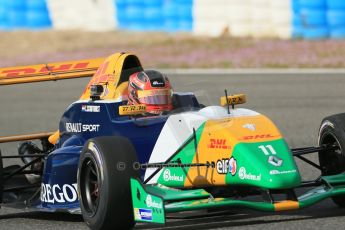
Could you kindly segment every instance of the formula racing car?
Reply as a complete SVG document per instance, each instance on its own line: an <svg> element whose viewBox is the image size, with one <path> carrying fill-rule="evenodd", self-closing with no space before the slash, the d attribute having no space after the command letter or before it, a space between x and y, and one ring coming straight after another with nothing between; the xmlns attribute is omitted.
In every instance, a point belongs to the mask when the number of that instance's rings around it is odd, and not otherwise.
<svg viewBox="0 0 345 230"><path fill-rule="evenodd" d="M234 106L246 102L245 94L230 95L220 92L220 105L203 106L192 92L171 92L171 110L157 115L145 115L155 102L130 104L129 82L131 75L145 71L136 55L125 53L117 53L106 58L7 68L0 68L0 85L6 85L86 77L92 77L79 100L72 103L64 112L59 123L59 130L55 132L0 137L0 143L20 142L17 155L0 154L0 205L51 212L60 211L83 215L86 224L92 229L131 229L138 222L165 224L169 213L197 210L208 210L234 208L245 208L273 212L307 207L330 197L338 206L345 207L345 151L345 114L332 115L321 122L318 146L290 149L279 130L269 118L255 111ZM294 156L320 170L320 177L312 181L302 181ZM144 84L149 81L153 88L164 85L159 79L168 79L150 71L157 77L148 78L145 74L135 76ZM3 167L3 160L18 158L24 163ZM320 164L311 161L303 155L317 152ZM302 194L297 194L296 189L312 187ZM40 140L41 145L35 144L32 140ZM146 97L142 91L139 96ZM255 200L247 199L256 196Z"/></svg>

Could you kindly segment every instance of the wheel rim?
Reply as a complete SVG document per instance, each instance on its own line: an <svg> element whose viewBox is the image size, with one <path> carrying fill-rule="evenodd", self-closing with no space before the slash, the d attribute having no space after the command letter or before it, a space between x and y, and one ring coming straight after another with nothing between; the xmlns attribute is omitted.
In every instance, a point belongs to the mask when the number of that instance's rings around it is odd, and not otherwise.
<svg viewBox="0 0 345 230"><path fill-rule="evenodd" d="M327 151L326 155L324 152L322 157L323 165L322 175L332 175L340 173L344 171L344 156L342 156L342 151L341 146L339 142L335 136L331 133L325 133L322 137L321 142L320 140L321 145L329 145L337 147L333 150L329 151Z"/></svg>
<svg viewBox="0 0 345 230"><path fill-rule="evenodd" d="M83 205L83 206L85 210L89 216L94 216L96 213L98 208L99 200L99 188L100 190L99 170L97 165L94 159L90 157L86 157L83 162L81 170L80 186L81 198Z"/></svg>

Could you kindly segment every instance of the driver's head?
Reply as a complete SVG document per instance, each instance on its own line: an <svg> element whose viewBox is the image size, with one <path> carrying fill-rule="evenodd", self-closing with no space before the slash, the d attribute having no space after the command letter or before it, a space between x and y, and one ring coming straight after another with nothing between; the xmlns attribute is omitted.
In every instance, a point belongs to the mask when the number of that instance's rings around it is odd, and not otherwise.
<svg viewBox="0 0 345 230"><path fill-rule="evenodd" d="M138 104L142 104L146 105L146 109L147 113L151 114L156 115L160 114L165 111L172 111L172 89L168 78L161 73L157 71L153 70L144 70L146 71L137 72L133 74L129 77L128 92L128 104L134 105Z"/></svg>

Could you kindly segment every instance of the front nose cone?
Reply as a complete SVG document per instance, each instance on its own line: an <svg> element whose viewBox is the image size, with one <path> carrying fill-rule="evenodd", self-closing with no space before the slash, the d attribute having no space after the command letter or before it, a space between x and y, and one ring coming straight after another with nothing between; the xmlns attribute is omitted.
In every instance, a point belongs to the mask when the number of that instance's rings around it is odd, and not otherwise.
<svg viewBox="0 0 345 230"><path fill-rule="evenodd" d="M289 148L287 147L286 143L282 138L274 141L253 143L240 143L235 148L232 157L237 161L237 173L233 176L227 176L227 182L234 184L255 186L269 189L283 189L295 187L301 184L301 179L300 175Z"/></svg>

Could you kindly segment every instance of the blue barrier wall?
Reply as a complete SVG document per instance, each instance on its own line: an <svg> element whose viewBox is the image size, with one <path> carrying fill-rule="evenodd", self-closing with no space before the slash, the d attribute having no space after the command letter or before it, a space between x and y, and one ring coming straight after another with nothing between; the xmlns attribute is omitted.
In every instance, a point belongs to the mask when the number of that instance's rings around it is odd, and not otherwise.
<svg viewBox="0 0 345 230"><path fill-rule="evenodd" d="M292 23L292 37L295 38L303 38L303 27L302 22L300 5L299 0L292 0Z"/></svg>
<svg viewBox="0 0 345 230"><path fill-rule="evenodd" d="M141 31L167 31L171 32L180 31L191 31L193 23L192 11L193 5L193 0L119 0L113 0L117 11L116 19L118 22L118 28L121 29Z"/></svg>
<svg viewBox="0 0 345 230"><path fill-rule="evenodd" d="M303 38L308 39L314 39L327 38L329 35L329 31L327 19L326 15L327 7L326 0L299 0L300 11L300 15L302 24L302 30Z"/></svg>
<svg viewBox="0 0 345 230"><path fill-rule="evenodd" d="M329 0L327 1L328 5L327 16L328 26L329 24L330 37L336 39L341 38L345 38L345 1L343 0Z"/></svg>
<svg viewBox="0 0 345 230"><path fill-rule="evenodd" d="M222 10L222 12L212 12L215 8L211 7L215 0L194 1L192 0L100 0L104 2L108 1L110 5L114 5L115 14L111 11L107 12L111 20L114 16L118 26L113 29L119 29L137 31L166 31L170 32L183 31L193 31L193 27L199 19L193 16L193 12L198 5L208 3L212 9L205 8L207 12L199 12L200 15L205 14L205 17L210 17L220 25L229 24L224 17L231 13L231 8L236 8L236 4L246 4L252 4L233 0L222 1L217 0L218 4L222 4L218 10ZM289 0L291 3L291 37L295 38L310 39L324 39L328 38L337 39L341 39L345 38L345 0ZM47 0L0 0L0 30L27 29L41 29L54 27L49 12L55 12L59 11L63 15L67 10L63 4L59 10L47 5ZM253 14L261 16L262 12L262 8L258 9L252 6ZM238 28L244 24L235 25L231 24L230 29ZM54 22L60 19L64 20L65 16L54 17ZM95 7L90 7L89 12L102 9ZM241 12L237 12L237 17L241 17ZM76 17L85 17L85 15L76 15ZM76 2L76 7L82 6ZM259 14L254 14L256 9ZM274 0L276 4L280 0ZM284 9L289 7L284 5ZM262 0L264 3L268 0ZM207 18L206 22L210 22ZM80 25L81 29L84 25Z"/></svg>
<svg viewBox="0 0 345 230"><path fill-rule="evenodd" d="M292 4L293 18L292 22L293 30L292 37L297 38L301 38L313 40L316 39L327 39L325 38L340 39L345 38L345 0L292 0Z"/></svg>
<svg viewBox="0 0 345 230"><path fill-rule="evenodd" d="M51 21L49 16L49 12L47 7L46 0L0 0L0 29L4 30L23 29L40 29L47 28L51 27Z"/></svg>

